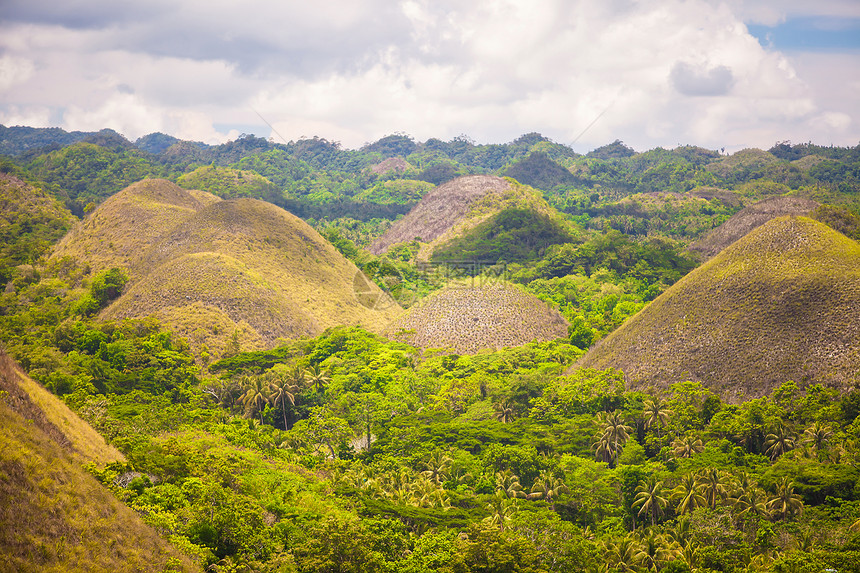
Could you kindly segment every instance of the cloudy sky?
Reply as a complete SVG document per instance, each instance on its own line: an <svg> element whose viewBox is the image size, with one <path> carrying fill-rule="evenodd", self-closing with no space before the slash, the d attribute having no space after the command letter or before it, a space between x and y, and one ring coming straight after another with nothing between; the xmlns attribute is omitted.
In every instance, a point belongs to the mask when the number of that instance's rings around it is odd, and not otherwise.
<svg viewBox="0 0 860 573"><path fill-rule="evenodd" d="M158 0L130 3L112 0L1 0L0 5L0 125L58 126L71 131L111 127L131 139L156 131L215 144L248 132L278 141L318 136L355 148L391 133L407 133L419 141L465 135L479 143L503 143L535 131L582 152L619 139L639 150L689 143L715 149L767 148L783 140L852 146L860 143L860 0L338 0L296 1Z"/></svg>

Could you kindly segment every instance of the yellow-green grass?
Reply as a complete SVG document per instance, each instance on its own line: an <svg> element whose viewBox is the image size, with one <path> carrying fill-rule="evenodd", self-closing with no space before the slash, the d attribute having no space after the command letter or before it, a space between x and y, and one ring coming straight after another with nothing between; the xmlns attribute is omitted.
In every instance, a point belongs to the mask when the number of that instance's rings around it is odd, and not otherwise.
<svg viewBox="0 0 860 573"><path fill-rule="evenodd" d="M462 354L522 345L534 341L545 341L567 336L568 323L562 315L537 298L508 283L494 281L482 284L465 282L450 285L424 299L404 313L390 325L386 331L388 335L424 348L446 348Z"/></svg>
<svg viewBox="0 0 860 573"><path fill-rule="evenodd" d="M52 255L53 259L69 256L81 263L87 263L96 270L122 266L132 272L132 279L148 271L141 267L141 259L147 247L192 216L199 209L220 199L207 193L187 191L166 180L156 179L145 179L130 186L107 200L84 220L74 227L56 246Z"/></svg>
<svg viewBox="0 0 860 573"><path fill-rule="evenodd" d="M45 192L25 182L10 174L0 173L0 227L14 221L21 214L26 214L37 220L59 220L71 226L75 218L62 204Z"/></svg>
<svg viewBox="0 0 860 573"><path fill-rule="evenodd" d="M778 163L780 161L776 157L769 152L753 148L747 148L709 164L704 168L722 177L728 177L742 169L752 170L759 169Z"/></svg>
<svg viewBox="0 0 860 573"><path fill-rule="evenodd" d="M856 382L860 365L860 244L810 218L789 216L770 220L679 281L591 350L573 367L618 368L624 371L630 388L667 387L672 383L687 380L701 381L730 401L765 395L783 382L820 383L841 389Z"/></svg>
<svg viewBox="0 0 860 573"><path fill-rule="evenodd" d="M815 201L801 197L781 196L759 201L743 209L734 215L727 221L691 245L689 249L700 253L706 258L712 257L759 226L774 218L789 215L807 215L817 208L820 204Z"/></svg>
<svg viewBox="0 0 860 573"><path fill-rule="evenodd" d="M60 244L52 257L70 256L91 268L93 273L116 265L129 269L130 280L122 296L100 314L103 319L155 316L174 331L188 339L199 358L205 350L213 359L219 357L236 331L244 350L276 346L278 340L316 334L333 325L359 325L378 333L400 312L395 302L370 309L360 303L352 285L358 269L305 222L274 205L253 199L221 200L207 193L184 190L166 181L147 180L131 186L106 202ZM382 296L374 284L367 287Z"/></svg>
<svg viewBox="0 0 860 573"><path fill-rule="evenodd" d="M210 165L200 167L193 171L180 176L177 181L178 185L187 189L198 189L210 192L224 198L253 197L259 197L275 186L266 178L253 171L243 170Z"/></svg>
<svg viewBox="0 0 860 573"><path fill-rule="evenodd" d="M112 446L106 443L103 437L67 407L61 400L28 376L23 371L8 355L0 351L0 390L7 391L7 400L29 419L41 427L83 461L104 464L116 461L124 461L122 454Z"/></svg>
<svg viewBox="0 0 860 573"><path fill-rule="evenodd" d="M188 571L200 570L186 557L182 555L81 467L80 462L37 427L4 403L0 403L0 495L0 571L60 573L100 571L123 572L162 572L169 563L173 568Z"/></svg>

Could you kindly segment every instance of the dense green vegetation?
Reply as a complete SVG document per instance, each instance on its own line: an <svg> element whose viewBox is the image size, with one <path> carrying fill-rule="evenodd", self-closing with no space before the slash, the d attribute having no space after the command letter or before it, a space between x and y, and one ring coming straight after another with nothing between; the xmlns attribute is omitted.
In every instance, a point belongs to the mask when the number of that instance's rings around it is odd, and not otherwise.
<svg viewBox="0 0 860 573"><path fill-rule="evenodd" d="M489 259L488 273L500 273L559 309L571 324L568 338L464 356L418 349L346 325L259 352L242 352L238 340L220 356L198 353L152 319L100 321L97 313L126 288L127 272L114 268L94 275L64 259L45 265L44 252L71 223L60 216L3 219L5 291L0 296L0 339L9 354L123 452L128 461L87 469L158 532L203 568L219 571L623 571L780 572L859 571L860 555L860 392L848 387L844 393L788 380L767 397L730 405L697 382L677 383L664 393L627 392L620 370L567 370L578 356L699 263L683 247L754 199L790 193L828 201L816 216L847 235L857 237L858 150L780 143L772 149L726 156L692 146L638 153L618 142L581 156L534 133L504 145L478 145L464 137L419 143L397 134L354 151L318 138L278 145L250 135L216 148L157 136L126 146L111 135L40 153L30 143L69 145L69 134L27 134L28 142L8 148L4 171L35 182L78 214L140 177L159 175L227 197L256 196L303 214L336 248L402 301L419 299L453 278L438 267L417 265L419 242L400 244L378 258L363 249L435 185L462 173L506 173L536 187L563 213L558 220L511 208L450 246L456 256ZM405 172L377 174L368 168L394 155L410 164Z"/></svg>

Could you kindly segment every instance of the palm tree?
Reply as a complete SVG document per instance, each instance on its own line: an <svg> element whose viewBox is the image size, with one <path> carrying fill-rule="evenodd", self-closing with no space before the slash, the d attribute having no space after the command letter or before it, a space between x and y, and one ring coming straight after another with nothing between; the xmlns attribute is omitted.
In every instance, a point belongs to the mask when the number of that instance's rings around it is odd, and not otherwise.
<svg viewBox="0 0 860 573"><path fill-rule="evenodd" d="M491 511L491 515L483 520L491 525L498 525L501 532L504 531L505 523L509 521L511 517L518 509L518 500L509 498L501 492L497 492L487 505L487 509Z"/></svg>
<svg viewBox="0 0 860 573"><path fill-rule="evenodd" d="M551 471L545 470L534 483L530 493L526 496L528 500L540 499L544 499L550 504L553 511L555 510L555 501L561 493L569 493L569 489L562 479L556 478Z"/></svg>
<svg viewBox="0 0 860 573"><path fill-rule="evenodd" d="M453 459L440 449L437 449L433 451L425 462L425 471L420 473L426 477L434 483L441 484L444 480L445 474Z"/></svg>
<svg viewBox="0 0 860 573"><path fill-rule="evenodd" d="M653 476L646 481L641 482L637 488L637 494L632 505L634 508L639 507L639 511L637 515L641 516L646 513L650 514L652 526L656 524L657 519L663 515L663 509L668 503L666 499L662 497L663 481L656 481Z"/></svg>
<svg viewBox="0 0 860 573"><path fill-rule="evenodd" d="M620 572L631 572L636 570L638 545L633 537L629 535L612 542L610 542L605 545L608 561L614 565L614 569Z"/></svg>
<svg viewBox="0 0 860 573"><path fill-rule="evenodd" d="M674 458L690 458L695 454L700 453L705 449L702 441L700 438L688 435L683 438L676 438L672 444Z"/></svg>
<svg viewBox="0 0 860 573"><path fill-rule="evenodd" d="M727 481L725 473L715 468L708 468L701 471L699 475L699 481L701 488L701 492L707 504L711 509L715 509L718 501L722 499L726 498L728 492L726 488Z"/></svg>
<svg viewBox="0 0 860 573"><path fill-rule="evenodd" d="M328 371L324 370L317 364L309 367L304 371L305 381L307 382L316 389L317 393L322 393L330 380L330 376Z"/></svg>
<svg viewBox="0 0 860 573"><path fill-rule="evenodd" d="M270 380L269 386L271 390L270 399L273 405L277 407L280 402L283 416L284 429L288 430L286 413L287 409L287 401L291 405L295 405L295 393L299 387L291 382L291 378L288 376L273 374Z"/></svg>
<svg viewBox="0 0 860 573"><path fill-rule="evenodd" d="M691 512L700 507L705 507L707 503L704 497L701 493L701 485L696 475L692 473L687 473L682 477L680 483L672 491L672 498L679 500L676 510L680 514Z"/></svg>
<svg viewBox="0 0 860 573"><path fill-rule="evenodd" d="M647 570L659 571L664 564L672 560L677 556L678 552L671 542L661 535L649 530L640 540L640 546L635 556L639 565Z"/></svg>
<svg viewBox="0 0 860 573"><path fill-rule="evenodd" d="M596 441L592 445L592 447L595 451L595 460L607 463L611 463L613 459L613 455L612 442L607 436L603 435L598 437Z"/></svg>
<svg viewBox="0 0 860 573"><path fill-rule="evenodd" d="M241 396L241 400L247 411L252 417L254 413L260 413L260 423L263 423L262 413L265 405L269 403L269 398L268 389L262 377L258 376L244 376L242 380L245 391Z"/></svg>
<svg viewBox="0 0 860 573"><path fill-rule="evenodd" d="M621 416L616 410L610 413L605 413L598 414L598 421L602 426L602 434L598 439L598 443L602 438L607 441L611 455L611 461L615 462L618 456L629 438L629 434L633 431L633 428L625 424Z"/></svg>
<svg viewBox="0 0 860 573"><path fill-rule="evenodd" d="M799 495L795 494L793 483L788 477L784 477L777 483L775 494L769 498L766 505L767 509L771 511L774 515L779 515L785 521L789 517L795 514L802 514L803 508L803 503Z"/></svg>
<svg viewBox="0 0 860 573"><path fill-rule="evenodd" d="M495 418L504 424L510 423L514 418L514 410L510 403L506 401L500 403L494 404L494 408L496 412Z"/></svg>
<svg viewBox="0 0 860 573"><path fill-rule="evenodd" d="M815 423L804 431L803 438L803 442L812 445L816 452L817 456L820 456L821 451L829 442L833 434L833 431L831 427L820 422L816 421Z"/></svg>
<svg viewBox="0 0 860 573"><path fill-rule="evenodd" d="M771 456L771 459L775 459L780 456L795 448L796 444L795 437L787 431L783 425L779 424L774 431L766 436L765 443L766 452Z"/></svg>
<svg viewBox="0 0 860 573"><path fill-rule="evenodd" d="M657 427L658 437L660 437L660 427L668 424L669 418L672 412L667 408L665 404L660 398L654 397L645 400L643 404L644 408L643 415L645 423L645 428L648 429L656 425Z"/></svg>
<svg viewBox="0 0 860 573"><path fill-rule="evenodd" d="M519 477L514 474L509 469L502 472L498 472L495 474L496 482L496 491L504 493L505 496L509 498L526 498L527 495L519 481Z"/></svg>
<svg viewBox="0 0 860 573"><path fill-rule="evenodd" d="M744 471L738 477L737 483L730 500L733 505L733 510L740 516L751 514L765 517L768 513L766 506L766 501L764 492L752 481L748 473Z"/></svg>

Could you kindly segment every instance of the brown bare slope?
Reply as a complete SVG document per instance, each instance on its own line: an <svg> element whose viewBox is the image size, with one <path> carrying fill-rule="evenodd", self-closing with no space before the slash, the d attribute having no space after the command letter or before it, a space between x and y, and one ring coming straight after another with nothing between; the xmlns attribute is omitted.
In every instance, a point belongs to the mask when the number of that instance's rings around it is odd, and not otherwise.
<svg viewBox="0 0 860 573"><path fill-rule="evenodd" d="M317 334L329 326L358 324L379 333L400 310L394 303L371 309L362 305L354 292L353 279L359 270L305 222L274 205L253 199L220 200L208 194L186 191L167 182L144 182L131 186L110 199L59 245L53 257L68 255L91 266L94 272L116 265L130 269L130 280L122 296L101 313L103 319L117 319L155 315L164 324L188 339L195 351L206 347L211 356L219 356L234 332L239 333L243 349L272 347L278 339Z"/></svg>
<svg viewBox="0 0 860 573"><path fill-rule="evenodd" d="M803 217L782 217L768 221L675 284L581 358L574 367L622 368L631 388L661 387L683 380L699 380L731 401L765 394L785 381L820 383L841 388L856 379L860 361L860 244L816 221Z"/></svg>
<svg viewBox="0 0 860 573"><path fill-rule="evenodd" d="M381 237L372 244L369 249L373 254L381 254L394 244L411 241L417 237L424 242L430 242L438 238L449 230L471 211L474 205L489 195L500 195L512 188L511 183L505 179L483 175L474 175L456 178L441 185L430 192L405 216L399 220Z"/></svg>
<svg viewBox="0 0 860 573"><path fill-rule="evenodd" d="M759 226L774 218L789 215L807 215L817 208L820 204L812 200L799 197L772 197L758 202L743 209L734 215L727 221L691 245L690 250L699 252L707 258L712 257Z"/></svg>
<svg viewBox="0 0 860 573"><path fill-rule="evenodd" d="M406 311L387 328L387 334L424 348L450 348L459 353L473 353L486 349L497 349L521 345L533 341L545 341L567 336L568 323L560 314L542 301L512 285L501 282L492 282L483 285L453 284L431 295Z"/></svg>

